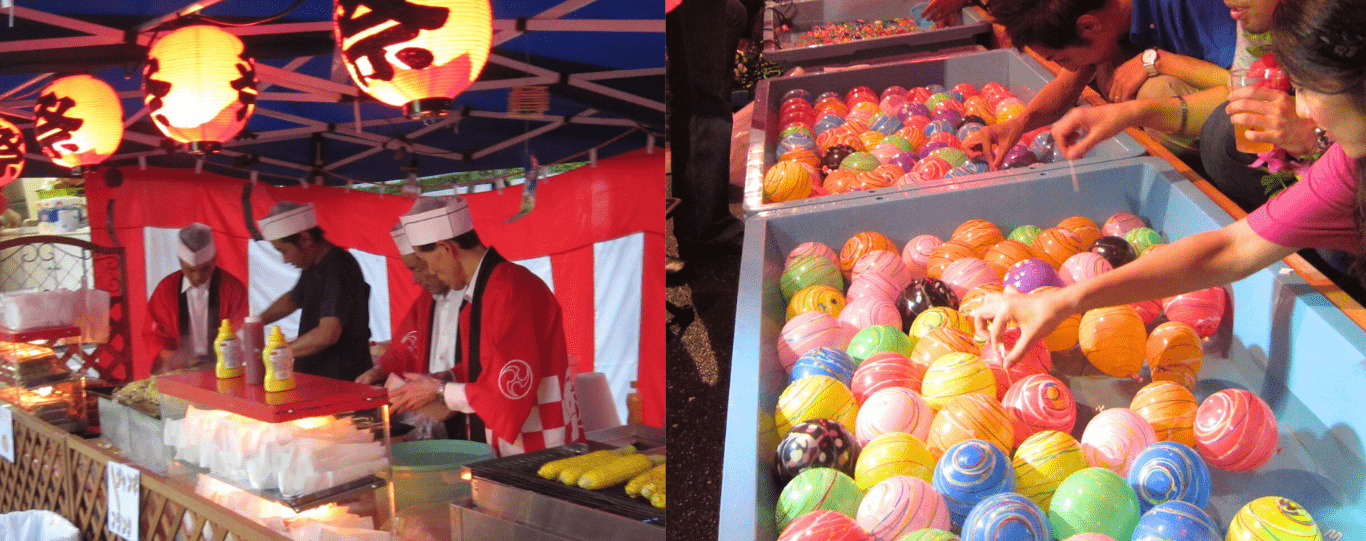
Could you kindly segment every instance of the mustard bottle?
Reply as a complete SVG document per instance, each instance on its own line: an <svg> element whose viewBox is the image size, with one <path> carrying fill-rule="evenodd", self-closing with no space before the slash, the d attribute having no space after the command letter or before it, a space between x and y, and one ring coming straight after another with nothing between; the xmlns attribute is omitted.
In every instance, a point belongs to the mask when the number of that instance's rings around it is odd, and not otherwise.
<svg viewBox="0 0 1366 541"><path fill-rule="evenodd" d="M293 372L293 365L294 361L292 352L279 326L274 326L262 354L263 363L266 371L263 383L266 392L277 392L290 390L294 388L296 383Z"/></svg>
<svg viewBox="0 0 1366 541"><path fill-rule="evenodd" d="M218 378L226 379L239 377L244 374L244 370L241 355L241 349L228 319L223 319L219 329L219 333L214 341L214 348L217 360L215 371Z"/></svg>

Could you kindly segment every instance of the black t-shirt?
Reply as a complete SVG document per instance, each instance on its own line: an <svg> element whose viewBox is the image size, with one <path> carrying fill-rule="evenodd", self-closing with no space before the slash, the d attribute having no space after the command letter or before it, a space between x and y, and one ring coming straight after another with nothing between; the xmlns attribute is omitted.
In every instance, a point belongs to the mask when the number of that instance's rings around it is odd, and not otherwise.
<svg viewBox="0 0 1366 541"><path fill-rule="evenodd" d="M322 317L336 317L341 321L342 331L338 341L317 354L295 358L295 371L347 381L352 381L372 365L369 350L368 306L370 287L364 279L358 263L350 253L339 247L332 247L315 265L303 271L290 294L295 304L301 308L299 336L315 328Z"/></svg>

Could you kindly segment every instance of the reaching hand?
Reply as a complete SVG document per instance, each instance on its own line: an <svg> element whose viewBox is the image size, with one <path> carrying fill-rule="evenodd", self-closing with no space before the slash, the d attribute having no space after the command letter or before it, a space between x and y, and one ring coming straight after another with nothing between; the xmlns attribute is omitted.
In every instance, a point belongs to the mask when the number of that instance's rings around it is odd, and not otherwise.
<svg viewBox="0 0 1366 541"><path fill-rule="evenodd" d="M1131 108L1123 104L1107 104L1093 107L1076 107L1052 125L1051 130L1056 146L1068 160L1080 159L1098 144L1133 124L1129 111Z"/></svg>
<svg viewBox="0 0 1366 541"><path fill-rule="evenodd" d="M1069 316L1062 290L1052 290L1040 293L1020 294L1011 288L1004 293L986 294L981 305L972 311L978 336L987 335L989 344L1001 344L1007 324L1014 324L1020 328L1020 336L1013 346L1002 358L1002 366L1011 366L1021 359L1032 343L1046 336Z"/></svg>
<svg viewBox="0 0 1366 541"><path fill-rule="evenodd" d="M1136 56L1116 67L1112 75L1111 82L1107 97L1112 104L1135 99L1140 88L1149 78L1139 56Z"/></svg>
<svg viewBox="0 0 1366 541"><path fill-rule="evenodd" d="M937 27L953 23L952 18L960 13L961 8L966 4L966 0L931 0L921 14L924 18L935 22Z"/></svg>
<svg viewBox="0 0 1366 541"><path fill-rule="evenodd" d="M391 414L399 414L404 412L417 410L436 399L436 391L439 381L429 375L408 373L403 375L407 382L399 388L390 391L389 396L392 408Z"/></svg>
<svg viewBox="0 0 1366 541"><path fill-rule="evenodd" d="M356 383L367 384L374 384L380 381L385 375L384 369L380 366L376 365L360 375L355 380Z"/></svg>
<svg viewBox="0 0 1366 541"><path fill-rule="evenodd" d="M1280 90L1253 86L1234 89L1229 95L1229 102L1226 109L1232 123L1251 128L1247 133L1248 141L1272 143L1293 155L1303 155L1312 152L1317 146L1316 126L1312 120L1299 117L1295 111L1295 98Z"/></svg>
<svg viewBox="0 0 1366 541"><path fill-rule="evenodd" d="M968 135L962 142L965 149L972 153L979 153L985 155L991 163L991 170L1000 170L1008 151L1020 140L1024 126L1022 117L1018 116L1005 122L987 126Z"/></svg>

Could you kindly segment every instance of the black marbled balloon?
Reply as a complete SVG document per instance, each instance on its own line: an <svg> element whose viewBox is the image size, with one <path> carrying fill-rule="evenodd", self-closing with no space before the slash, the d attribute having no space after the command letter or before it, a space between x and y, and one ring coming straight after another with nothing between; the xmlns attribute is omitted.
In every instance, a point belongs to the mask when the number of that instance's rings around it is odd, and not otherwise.
<svg viewBox="0 0 1366 541"><path fill-rule="evenodd" d="M960 300L948 285L940 280L932 278L915 279L901 294L896 301L896 306L902 317L904 331L908 332L911 325L919 314L932 307L939 306L957 309Z"/></svg>
<svg viewBox="0 0 1366 541"><path fill-rule="evenodd" d="M774 463L776 476L780 486L783 486L803 470L816 467L828 467L842 471L852 477L855 473L855 466L858 458L859 448L857 441L849 429L838 422L827 419L813 419L797 424L790 430L777 447Z"/></svg>
<svg viewBox="0 0 1366 541"><path fill-rule="evenodd" d="M1090 247L1090 251L1096 253L1104 258L1111 264L1113 268L1117 268L1125 264L1134 260L1136 256L1130 244L1122 238L1115 236L1102 236L1095 241Z"/></svg>

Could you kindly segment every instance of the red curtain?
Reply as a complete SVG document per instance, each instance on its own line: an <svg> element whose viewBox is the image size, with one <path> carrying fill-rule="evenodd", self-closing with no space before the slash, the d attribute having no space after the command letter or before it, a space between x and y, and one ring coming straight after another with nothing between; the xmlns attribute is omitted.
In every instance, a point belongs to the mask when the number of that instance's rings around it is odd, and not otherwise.
<svg viewBox="0 0 1366 541"><path fill-rule="evenodd" d="M569 352L578 356L586 371L594 365L592 244L639 232L645 235L640 364L638 378L646 424L662 426L664 415L663 275L664 223L662 214L664 166L662 153L640 150L598 162L598 167L584 167L558 175L540 184L535 211L512 223L504 223L520 206L523 187L467 195L475 225L486 245L497 247L509 260L551 256L558 297L564 309ZM134 330L134 376L146 378L152 361L138 334L145 317L146 286L143 227L177 228L198 220L215 229L220 266L246 280L249 275L247 249L249 238L241 202L245 181L208 173L196 174L186 169L126 168L124 184L111 189L95 178L86 186L93 241L112 245L111 232L127 250L131 317ZM261 217L279 200L315 203L320 225L335 244L389 257L389 285L391 314L396 324L419 291L400 261L388 232L413 202L410 198L329 187L275 186L257 183L250 192L253 217Z"/></svg>

